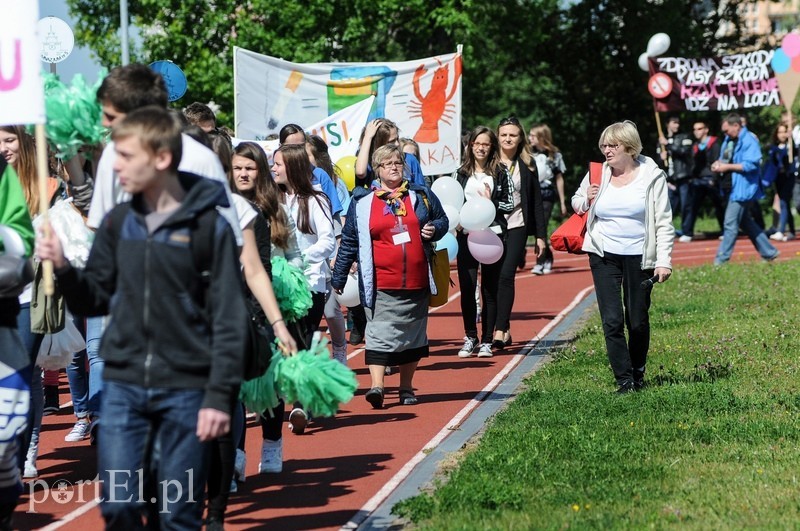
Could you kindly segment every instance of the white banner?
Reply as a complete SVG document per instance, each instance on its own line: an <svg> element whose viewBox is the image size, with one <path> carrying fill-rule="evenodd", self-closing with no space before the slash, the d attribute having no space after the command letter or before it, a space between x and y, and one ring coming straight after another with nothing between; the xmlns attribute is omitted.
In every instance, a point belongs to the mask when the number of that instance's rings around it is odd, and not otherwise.
<svg viewBox="0 0 800 531"><path fill-rule="evenodd" d="M457 53L414 61L382 63L327 63L305 64L292 63L236 47L234 51L235 123L237 137L260 140L278 132L286 123L295 123L307 129L344 109L371 97L375 97L368 119L387 118L398 124L401 137L413 138L420 146L420 162L426 175L450 173L460 165L461 120L461 56ZM347 130L347 136L357 140L361 132Z"/></svg>
<svg viewBox="0 0 800 531"><path fill-rule="evenodd" d="M346 108L309 127L303 128L307 134L320 136L328 145L328 152L332 161L336 164L344 157L354 154L358 146L360 132L366 124L375 97L371 97L366 100ZM273 153L279 146L279 140L249 140L260 145L267 155L271 167ZM234 146L247 140L235 136L232 140Z"/></svg>
<svg viewBox="0 0 800 531"><path fill-rule="evenodd" d="M38 16L38 3L32 1L0 0L0 83L0 125L44 123L45 117L43 88L40 76L40 47L37 35Z"/></svg>

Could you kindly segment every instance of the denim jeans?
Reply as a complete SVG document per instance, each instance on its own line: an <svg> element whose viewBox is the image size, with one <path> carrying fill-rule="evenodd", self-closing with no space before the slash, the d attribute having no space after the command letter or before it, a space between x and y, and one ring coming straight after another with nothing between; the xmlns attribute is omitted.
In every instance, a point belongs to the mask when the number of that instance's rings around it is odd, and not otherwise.
<svg viewBox="0 0 800 531"><path fill-rule="evenodd" d="M650 339L649 310L651 299L651 290L641 288L641 282L652 276L652 270L641 270L642 256L618 255L606 252L603 257L593 253L589 253L589 258L598 306L601 318L609 361L616 381L618 385L632 383L634 368L643 374L646 363ZM626 341L625 332L626 327L629 333Z"/></svg>
<svg viewBox="0 0 800 531"><path fill-rule="evenodd" d="M681 220L681 235L693 236L691 232L686 232L692 227L686 222L691 221L691 205L692 201L691 196L692 190L690 186L690 179L684 179L675 184L676 190L669 189L668 193L671 207L674 215L680 212Z"/></svg>
<svg viewBox="0 0 800 531"><path fill-rule="evenodd" d="M30 443L38 444L39 434L41 427L44 402L42 383L42 369L34 365L44 335L31 332L30 303L22 303L20 307L20 311L17 317L17 330L22 341L29 364L24 373L25 377L29 377L30 389L30 405L27 430L19 438L19 456L20 468L23 467Z"/></svg>
<svg viewBox="0 0 800 531"><path fill-rule="evenodd" d="M204 397L204 389L180 389L146 388L132 384L106 380L102 399L103 421L99 426L98 469L100 478L103 482L101 510L108 529L143 529L142 514L151 495L155 495L159 521L163 529L200 529L202 524L204 490L209 459L209 445L199 441L196 435L197 416ZM154 459L153 448L158 445L159 456ZM154 486L154 491L147 489L145 485Z"/></svg>
<svg viewBox="0 0 800 531"><path fill-rule="evenodd" d="M0 389L0 394L3 399L3 407L0 411L0 480L0 504L4 513L8 510L8 505L16 502L22 490L18 465L18 439L26 431L29 403L29 390L30 368L28 357L16 327L0 326L0 362L4 375Z"/></svg>
<svg viewBox="0 0 800 531"><path fill-rule="evenodd" d="M726 208L723 232L723 238L719 246L714 263L719 265L729 261L732 255L740 227L750 239L762 258L769 260L775 257L778 252L776 248L772 245L764 232L753 219L750 210L754 201L738 201L730 200Z"/></svg>
<svg viewBox="0 0 800 531"><path fill-rule="evenodd" d="M72 363L66 368L74 410L78 419L99 416L102 385L102 372L104 363L99 354L99 347L104 328L104 317L94 317L85 319L85 328L83 318L75 317L75 324L79 330L85 330L87 349L74 354ZM88 372L86 365L88 357Z"/></svg>

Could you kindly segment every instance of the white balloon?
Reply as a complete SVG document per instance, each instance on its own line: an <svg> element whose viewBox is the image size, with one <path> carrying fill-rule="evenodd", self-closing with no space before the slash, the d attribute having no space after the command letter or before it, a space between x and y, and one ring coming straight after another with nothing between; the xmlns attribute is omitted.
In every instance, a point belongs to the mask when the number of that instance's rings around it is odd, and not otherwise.
<svg viewBox="0 0 800 531"><path fill-rule="evenodd" d="M445 176L435 180L431 186L431 190L436 196L442 204L449 204L457 209L461 208L464 202L464 194L463 189L459 183L453 177Z"/></svg>
<svg viewBox="0 0 800 531"><path fill-rule="evenodd" d="M456 229L460 222L460 217L458 208L450 204L443 204L443 209L448 218L449 223L448 232Z"/></svg>
<svg viewBox="0 0 800 531"><path fill-rule="evenodd" d="M656 33L649 40L646 53L650 57L655 57L666 53L671 43L670 37L665 33Z"/></svg>
<svg viewBox="0 0 800 531"><path fill-rule="evenodd" d="M491 200L483 197L469 199L460 210L461 226L469 231L475 231L487 228L491 224L495 217L496 211L495 207Z"/></svg>
<svg viewBox="0 0 800 531"><path fill-rule="evenodd" d="M648 56L647 52L644 52L639 56L638 61L638 65L640 69L646 72L649 72Z"/></svg>
<svg viewBox="0 0 800 531"><path fill-rule="evenodd" d="M350 274L343 290L341 294L336 293L336 299L342 306L351 307L358 306L360 303L360 299L357 275Z"/></svg>

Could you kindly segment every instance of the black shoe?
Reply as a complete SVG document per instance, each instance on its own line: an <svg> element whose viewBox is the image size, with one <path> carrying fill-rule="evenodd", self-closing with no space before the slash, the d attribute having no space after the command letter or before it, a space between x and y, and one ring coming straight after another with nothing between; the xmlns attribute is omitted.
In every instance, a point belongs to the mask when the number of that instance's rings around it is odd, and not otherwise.
<svg viewBox="0 0 800 531"><path fill-rule="evenodd" d="M632 381L626 381L619 384L619 386L616 391L617 394L624 394L635 391L634 382Z"/></svg>
<svg viewBox="0 0 800 531"><path fill-rule="evenodd" d="M49 385L44 387L44 403L43 414L45 416L58 413L60 409L58 387Z"/></svg>
<svg viewBox="0 0 800 531"><path fill-rule="evenodd" d="M205 523L207 531L224 531L224 522L222 518L212 516L207 519Z"/></svg>
<svg viewBox="0 0 800 531"><path fill-rule="evenodd" d="M383 405L384 397L384 392L383 388L378 387L374 387L365 393L365 397L368 402L372 405L373 409L381 409Z"/></svg>
<svg viewBox="0 0 800 531"><path fill-rule="evenodd" d="M349 344L354 346L363 343L364 339L363 333L354 328L354 329L350 331Z"/></svg>
<svg viewBox="0 0 800 531"><path fill-rule="evenodd" d="M633 384L635 390L640 390L645 387L646 384L644 378L644 371L639 371L635 369L633 371Z"/></svg>

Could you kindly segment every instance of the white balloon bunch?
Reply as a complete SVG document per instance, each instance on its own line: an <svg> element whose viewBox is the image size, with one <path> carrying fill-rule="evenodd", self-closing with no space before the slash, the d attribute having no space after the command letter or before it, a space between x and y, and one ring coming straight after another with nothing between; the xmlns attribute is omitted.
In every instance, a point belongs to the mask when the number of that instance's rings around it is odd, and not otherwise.
<svg viewBox="0 0 800 531"><path fill-rule="evenodd" d="M670 37L665 33L656 33L649 39L646 52L641 54L638 59L638 64L641 69L646 72L649 71L648 60L649 57L656 57L662 55L667 52L671 43Z"/></svg>

